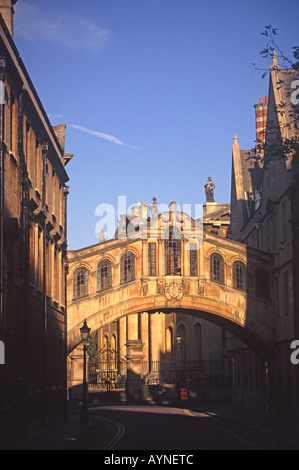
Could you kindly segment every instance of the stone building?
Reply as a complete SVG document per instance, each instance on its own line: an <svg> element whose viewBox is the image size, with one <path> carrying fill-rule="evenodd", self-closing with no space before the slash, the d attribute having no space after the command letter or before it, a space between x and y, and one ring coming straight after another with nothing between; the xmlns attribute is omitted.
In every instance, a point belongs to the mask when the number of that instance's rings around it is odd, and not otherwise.
<svg viewBox="0 0 299 470"><path fill-rule="evenodd" d="M67 228L66 207L68 177L65 166L72 156L64 153L65 125L52 127L28 73L21 59L13 39L13 6L17 0L0 0L0 26L1 150L0 181L1 199L0 236L0 277L1 281L0 298L0 339L5 347L5 364L0 366L0 435L2 440L17 433L22 434L36 426L44 426L49 416L55 414L63 416L66 392L66 317L65 270L67 242L66 235Z"/></svg>
<svg viewBox="0 0 299 470"><path fill-rule="evenodd" d="M298 335L298 295L296 287L298 280L298 188L298 158L283 154L282 140L291 141L296 135L297 129L292 116L294 109L291 99L294 81L298 80L298 72L279 70L275 56L271 72L268 96L255 105L256 143L251 150L240 150L237 135L234 139L232 158L231 204L216 204L214 197L214 184L210 176L205 185L207 202L203 206L202 230L203 244L195 237L196 251L188 250L184 240L178 244L172 239L165 241L159 232L151 233L146 202L138 204L130 214L122 215L114 240L106 240L101 234L99 244L69 253L70 268L68 280L69 338L70 363L75 364L78 327L86 314L92 324L93 331L98 333L99 358L127 358L130 341L140 341L142 345L142 357L152 373L154 364L178 358L191 361L211 361L231 357L233 362L233 382L232 399L234 404L254 409L282 413L298 408L298 373L290 358L290 344ZM245 320L244 329L236 331L230 323L220 321L222 308L231 298L236 307L245 309L236 316ZM252 342L244 333L247 327L256 331L252 324L256 315L260 317L263 341L271 337L271 347L266 355L262 352L257 337ZM148 313L141 297L153 295L153 304L161 291L165 296L165 308ZM177 216L176 203L170 203L169 212L159 214L155 198L149 210L160 221L168 221ZM188 311L187 293L208 301L205 306L200 305L196 314L194 304ZM133 298L141 306L138 314L126 315L126 306ZM220 315L205 315L203 311L210 312L216 295ZM185 214L178 212L183 221L196 222ZM76 378L73 367L69 380L80 380L82 373ZM130 227L134 238L127 236ZM168 302L174 301L172 311ZM144 232L147 241L141 239ZM128 281L128 289L122 288Z"/></svg>
<svg viewBox="0 0 299 470"><path fill-rule="evenodd" d="M280 70L275 54L271 70L268 96L255 105L256 141L253 149L240 150L237 135L233 138L232 158L231 204L216 204L214 196L214 184L210 176L205 184L206 202L203 207L201 232L191 236L195 249L190 249L190 240L182 230L184 224L194 227L197 221L178 210L174 202L170 203L169 210L160 213L155 198L149 208L145 202L137 204L131 214L122 214L114 239L106 240L102 232L99 236L100 244L69 252L68 305L69 384L81 382L82 370L76 375L76 360L80 358L78 332L84 318L88 318L92 331L98 335L98 369L102 361L107 373L108 362L119 363L129 359L134 343L145 366L138 374L148 380L155 379L155 365L178 359L200 363L231 358L233 378L232 400L234 404L258 410L284 413L298 410L298 372L290 360L292 341L299 338L298 307L298 254L299 250L298 223L298 151L290 152L291 146L298 137L298 124L294 118L295 105L292 100L298 79L296 70ZM179 221L179 237L174 236L173 220ZM167 238L162 236L161 223L166 223ZM152 220L158 221L152 232Z"/></svg>
<svg viewBox="0 0 299 470"><path fill-rule="evenodd" d="M169 203L169 212L160 213L152 204L149 208L144 201L134 207L131 214L123 214L113 240L106 240L99 234L100 243L95 245L68 253L69 268L68 285L68 317L71 325L77 316L76 309L83 307L89 313L98 311L97 305L106 289L114 289L115 297L119 296L117 287L144 276L143 287L144 295L149 288L146 278L156 279L166 277L198 276L199 265L197 249L202 240L202 227L192 239L197 248L193 251L183 250L184 243L181 239L181 225L190 226L188 230L194 230L194 221L187 215L177 210L176 202ZM117 321L108 322L97 330L99 356L97 361L100 372L106 378L107 361L119 365L126 362L128 351L128 346L131 341L141 341L144 375L150 383L157 383L162 378L159 374L161 364L176 361L200 363L222 361L224 354L224 329L208 321L178 312L165 313L158 311L154 313L141 312L130 315L121 315ZM229 222L229 205L218 205L214 202L204 204L203 223L211 233L226 233ZM73 386L82 381L82 370L79 365L81 354L79 345L70 355L69 385ZM178 217L183 220L173 229L179 232L177 240L172 232L173 226L169 221ZM139 288L131 286L132 297L139 296ZM168 230L169 240L160 235L163 230Z"/></svg>
<svg viewBox="0 0 299 470"><path fill-rule="evenodd" d="M149 207L143 202L134 207L131 214L122 215L114 239L107 240L101 235L99 244L68 252L69 270L67 291L68 310L69 384L71 388L82 382L82 355L80 351L78 330L86 317L92 332L98 336L98 355L95 361L93 373L97 376L95 383L103 387L109 374L118 383L126 362L136 360L134 348L138 346L138 357L142 363L142 370L138 371L146 385L162 382L175 385L183 376L186 384L207 396L207 386L213 380L220 394L221 385L226 387L232 380L230 354L226 353L226 329L259 348L255 335L272 335L272 307L260 300L257 305L253 294L256 267L261 265L268 266L271 261L268 255L229 239L226 235L229 225L230 206L211 202L204 203L202 215L197 220L180 211L175 202L170 203L167 211L160 212L154 204ZM227 397L227 390L222 390L221 398ZM246 278L247 269L250 274L248 284ZM259 318L254 318L257 311Z"/></svg>
<svg viewBox="0 0 299 470"><path fill-rule="evenodd" d="M126 353L125 344L131 339L141 339L144 344L143 351L145 367L158 370L161 362L166 362L175 360L201 362L221 361L224 356L224 330L206 320L193 317L182 312L167 314L160 312L149 315L145 312L135 315L135 321L132 317L127 317L121 328L118 322L106 325L98 331L98 349L104 351L104 356L108 345L125 359ZM128 228L132 223L134 227L146 219L148 233L149 246L147 267L149 276L165 275L169 276L198 275L198 269L197 250L185 253L182 260L178 258L182 255L183 247L179 246L184 243L184 234L177 239L164 242L159 233L150 233L151 229L148 217L153 215L153 206L148 207L144 201L134 207L132 213L122 218L122 223L125 223L126 230L120 225L116 233L116 238L124 239L128 232ZM226 204L218 204L214 201L204 203L202 210L202 224L196 231L197 238L192 238L198 250L201 243L202 231L224 237L229 225L230 206ZM191 225L197 222L190 219L187 214L177 212L178 208L175 202L169 204L169 212L157 213L157 220L166 220L164 229L169 231L171 236L171 228L166 229L167 222L175 214L185 220L191 221ZM103 247L95 246L96 262L98 258L98 249ZM160 254L156 253L157 248L156 244L157 240L160 245ZM74 258L70 255L70 268L71 270ZM121 333L124 340L118 343ZM167 256L167 250L174 251ZM135 325L131 331L132 321ZM180 253L175 254L176 248Z"/></svg>
<svg viewBox="0 0 299 470"><path fill-rule="evenodd" d="M256 116L256 146L250 150L240 150L236 135L233 146L232 161L231 222L227 235L233 239L271 255L273 262L266 271L260 271L260 279L256 294L274 302L276 332L275 351L272 356L275 363L275 372L270 375L270 406L282 413L298 407L299 396L297 370L290 360L290 346L292 341L299 338L298 323L299 314L298 291L298 246L299 242L298 229L298 153L294 139L298 139L298 119L294 113L296 107L292 100L292 95L298 83L299 75L298 71L280 69L274 52L270 76L268 96L255 106ZM237 401L253 407L258 400L259 392L255 385L257 356L238 341L233 349L233 342L230 338L231 350L234 349L235 363L239 376L235 397Z"/></svg>

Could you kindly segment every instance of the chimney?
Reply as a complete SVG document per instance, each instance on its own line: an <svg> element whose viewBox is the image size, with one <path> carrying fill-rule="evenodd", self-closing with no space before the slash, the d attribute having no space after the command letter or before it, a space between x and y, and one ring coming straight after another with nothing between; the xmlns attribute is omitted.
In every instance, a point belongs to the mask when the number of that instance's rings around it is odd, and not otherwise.
<svg viewBox="0 0 299 470"><path fill-rule="evenodd" d="M61 148L64 154L65 146L65 137L66 125L64 124L60 124L56 126L53 126L53 129L55 133Z"/></svg>
<svg viewBox="0 0 299 470"><path fill-rule="evenodd" d="M264 153L264 150L263 145L265 144L266 132L267 117L268 105L268 95L265 99L261 98L259 103L255 105L254 105L256 112L256 147L257 151L259 149L260 153Z"/></svg>
<svg viewBox="0 0 299 470"><path fill-rule="evenodd" d="M17 2L17 0L0 0L0 12L12 37L14 37L14 18L13 20L14 12L14 6Z"/></svg>

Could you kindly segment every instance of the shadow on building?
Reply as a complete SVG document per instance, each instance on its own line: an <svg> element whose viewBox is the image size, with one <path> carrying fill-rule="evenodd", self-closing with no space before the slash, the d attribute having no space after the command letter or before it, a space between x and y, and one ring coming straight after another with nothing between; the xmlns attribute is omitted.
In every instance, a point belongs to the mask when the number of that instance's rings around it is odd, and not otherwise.
<svg viewBox="0 0 299 470"><path fill-rule="evenodd" d="M5 0L0 4L0 62L1 94L1 127L0 224L0 339L5 347L5 364L0 365L0 435L2 440L25 435L30 430L46 426L49 419L58 416L62 419L66 411L66 296L65 287L66 271L67 209L66 205L68 176L65 167L71 157L64 154L65 125L52 127L13 40L13 6L17 1Z"/></svg>

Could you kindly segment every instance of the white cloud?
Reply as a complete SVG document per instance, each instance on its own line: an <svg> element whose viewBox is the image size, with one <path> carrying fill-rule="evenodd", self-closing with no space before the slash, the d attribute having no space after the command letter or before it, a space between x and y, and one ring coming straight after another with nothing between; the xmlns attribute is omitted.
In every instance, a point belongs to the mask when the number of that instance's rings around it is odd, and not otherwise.
<svg viewBox="0 0 299 470"><path fill-rule="evenodd" d="M74 124L70 124L70 127L81 131L86 133L97 137L108 141L115 144L127 147L134 148L126 144L116 137L109 134L104 133L86 128L82 126Z"/></svg>
<svg viewBox="0 0 299 470"><path fill-rule="evenodd" d="M51 41L53 43L66 47L79 50L87 50L94 53L100 52L105 48L107 43L111 36L111 32L107 29L103 28L96 19L79 16L69 11L65 15L63 12L51 11L46 13L36 5L26 0L22 0L16 4L15 11L15 35L26 39L35 42L40 39Z"/></svg>
<svg viewBox="0 0 299 470"><path fill-rule="evenodd" d="M49 120L50 119L56 120L58 119L62 119L63 117L63 115L62 114L48 113Z"/></svg>

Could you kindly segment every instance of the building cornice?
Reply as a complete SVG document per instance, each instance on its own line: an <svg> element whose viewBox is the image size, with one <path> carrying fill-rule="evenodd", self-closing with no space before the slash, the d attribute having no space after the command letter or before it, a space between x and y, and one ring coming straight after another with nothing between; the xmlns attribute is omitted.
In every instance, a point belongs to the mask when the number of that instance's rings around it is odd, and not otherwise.
<svg viewBox="0 0 299 470"><path fill-rule="evenodd" d="M39 123L39 129L43 128L44 136L44 141L47 141L49 145L53 149L52 153L52 157L55 161L55 166L59 167L63 182L67 182L69 179L64 167L63 151L61 148L55 133L38 95L14 42L1 15L0 16L0 54L5 57L7 64L7 73L17 85L18 92L22 92L20 88L22 83L22 91L27 97L26 99L27 103L31 102L31 110L35 119L36 123Z"/></svg>

